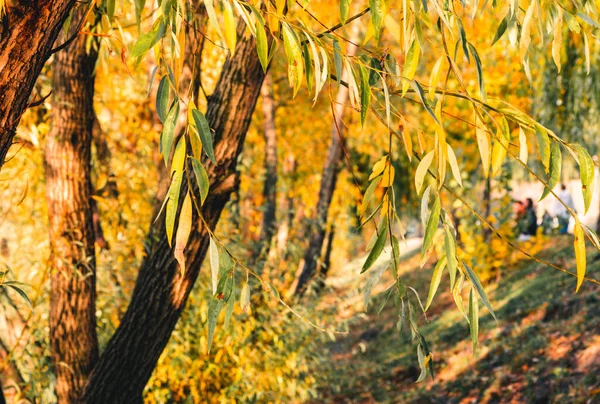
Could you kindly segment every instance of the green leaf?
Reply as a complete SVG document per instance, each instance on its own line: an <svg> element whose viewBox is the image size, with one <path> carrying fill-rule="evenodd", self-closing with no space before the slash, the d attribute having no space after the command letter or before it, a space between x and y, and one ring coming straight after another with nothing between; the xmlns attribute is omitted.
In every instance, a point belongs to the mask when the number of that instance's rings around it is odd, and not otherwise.
<svg viewBox="0 0 600 404"><path fill-rule="evenodd" d="M576 15L589 25L596 28L600 28L600 24L594 20L589 16L586 14L580 12L576 14Z"/></svg>
<svg viewBox="0 0 600 404"><path fill-rule="evenodd" d="M411 82L414 78L419 63L420 53L420 44L418 40L414 39L409 48L407 52L402 75L403 78L402 91L403 98L407 91L410 86Z"/></svg>
<svg viewBox="0 0 600 404"><path fill-rule="evenodd" d="M208 351L210 352L211 347L215 329L218 317L225 303L224 299L219 299L214 297L209 301L208 312Z"/></svg>
<svg viewBox="0 0 600 404"><path fill-rule="evenodd" d="M502 36L503 36L506 31L508 25L507 21L508 15L503 18L503 19L498 27L492 43L493 46Z"/></svg>
<svg viewBox="0 0 600 404"><path fill-rule="evenodd" d="M436 293L442 278L443 271L446 266L447 262L446 256L443 256L438 262L434 268L432 276L428 295L427 300L424 311L427 311Z"/></svg>
<svg viewBox="0 0 600 404"><path fill-rule="evenodd" d="M22 283L13 281L7 281L0 284L0 286L2 286L9 287L19 294L24 301L26 302L30 309L32 309L32 303L26 293L22 290L20 286L23 285Z"/></svg>
<svg viewBox="0 0 600 404"><path fill-rule="evenodd" d="M163 130L161 134L160 141L160 152L162 153L165 163L167 165L174 139L174 134L176 123L178 119L180 111L179 100L176 99L173 104L165 120Z"/></svg>
<svg viewBox="0 0 600 404"><path fill-rule="evenodd" d="M478 337L479 329L479 323L478 304L477 297L475 296L473 288L471 287L469 297L469 321L471 338L473 346L473 355L475 355L477 348Z"/></svg>
<svg viewBox="0 0 600 404"><path fill-rule="evenodd" d="M340 0L340 12L341 22L344 26L346 22L348 17L349 9L349 4L350 0Z"/></svg>
<svg viewBox="0 0 600 404"><path fill-rule="evenodd" d="M216 294L218 289L219 275L219 270L220 266L219 261L219 250L218 245L214 239L210 236L209 251L209 255L211 271L211 278L212 290L213 294Z"/></svg>
<svg viewBox="0 0 600 404"><path fill-rule="evenodd" d="M379 229L376 240L373 247L370 252L364 264L360 273L364 273L373 265L380 255L385 245L387 238L387 220L384 220L382 225Z"/></svg>
<svg viewBox="0 0 600 404"><path fill-rule="evenodd" d="M115 8L115 0L106 0L105 4L106 6L106 13L110 21L112 22L114 18Z"/></svg>
<svg viewBox="0 0 600 404"><path fill-rule="evenodd" d="M208 194L210 182L206 171L199 160L194 157L191 157L192 165L198 185L200 194L201 205L203 205L206 198Z"/></svg>
<svg viewBox="0 0 600 404"><path fill-rule="evenodd" d="M308 49L308 45L304 44L302 48L303 50L302 54L303 58L305 75L304 73L306 81L308 93L312 93L313 75L314 77L313 68L313 62L311 59L311 55Z"/></svg>
<svg viewBox="0 0 600 404"><path fill-rule="evenodd" d="M333 42L334 54L334 64L336 73L336 77L339 85L341 79L342 73L342 57L341 48L338 40L334 38Z"/></svg>
<svg viewBox="0 0 600 404"><path fill-rule="evenodd" d="M268 43L265 29L263 24L257 18L256 27L256 34L257 50L258 56L264 73L266 73L268 65Z"/></svg>
<svg viewBox="0 0 600 404"><path fill-rule="evenodd" d="M295 97L301 85L303 74L303 57L300 45L292 28L286 23L282 23L283 33L284 47L288 62L288 79L293 89L293 97Z"/></svg>
<svg viewBox="0 0 600 404"><path fill-rule="evenodd" d="M172 238L174 229L174 225L176 217L180 193L180 189L182 181L183 176L183 172L178 171L174 173L171 185L168 192L167 198L165 223L166 227L166 231L168 239L169 245L172 245Z"/></svg>
<svg viewBox="0 0 600 404"><path fill-rule="evenodd" d="M538 149L542 163L547 173L549 169L550 159L550 141L549 136L546 129L540 125L536 125L536 137L538 145Z"/></svg>
<svg viewBox="0 0 600 404"><path fill-rule="evenodd" d="M373 288L380 280L382 275L385 271L387 267L386 266L382 266L371 273L371 275L365 286L363 293L364 308L366 312L371 301L371 293Z"/></svg>
<svg viewBox="0 0 600 404"><path fill-rule="evenodd" d="M376 189L379 184L381 180L381 176L377 176L379 177L374 178L372 182L371 182L364 195L361 207L359 212L361 217L363 216L367 209Z"/></svg>
<svg viewBox="0 0 600 404"><path fill-rule="evenodd" d="M367 113L369 108L371 95L371 89L369 85L369 75L365 66L361 64L359 66L359 71L361 102L361 126L365 127L364 126L365 121Z"/></svg>
<svg viewBox="0 0 600 404"><path fill-rule="evenodd" d="M376 42L379 42L380 34L381 30L381 26L384 19L385 9L385 4L384 0L369 0L369 4L371 17L371 21L373 25L374 31L374 37Z"/></svg>
<svg viewBox="0 0 600 404"><path fill-rule="evenodd" d="M423 242L421 253L424 257L432 246L434 236L438 227L440 214L441 210L441 205L439 196L436 196L431 212L428 219L424 237Z"/></svg>
<svg viewBox="0 0 600 404"><path fill-rule="evenodd" d="M165 35L166 31L166 25L164 19L160 18L154 25L151 31L141 36L140 37L135 44L130 53L131 57L139 59L159 41Z"/></svg>
<svg viewBox="0 0 600 404"><path fill-rule="evenodd" d="M582 190L585 208L584 215L588 211L592 199L594 187L594 162L585 148L578 144L572 144L571 146L575 151L578 157L578 161L580 168L580 178L582 185Z"/></svg>
<svg viewBox="0 0 600 404"><path fill-rule="evenodd" d="M169 95L170 83L169 85L168 75L164 75L161 80L158 88L156 100L156 105L157 113L161 123L164 123L167 116L168 111Z"/></svg>
<svg viewBox="0 0 600 404"><path fill-rule="evenodd" d="M481 298L484 304L494 319L498 321L496 316L490 304L484 289L479 279L474 271L462 260L462 264L467 273L469 279Z"/></svg>
<svg viewBox="0 0 600 404"><path fill-rule="evenodd" d="M483 71L481 61L477 51L475 47L470 43L468 43L468 47L473 55L476 65L478 81L479 88L482 101L486 101L486 93L484 84Z"/></svg>
<svg viewBox="0 0 600 404"><path fill-rule="evenodd" d="M444 236L445 249L447 260L447 264L450 280L450 288L452 289L454 286L456 278L457 269L456 246L456 242L454 233L450 227L444 224Z"/></svg>
<svg viewBox="0 0 600 404"><path fill-rule="evenodd" d="M550 167L548 177L547 185L544 189L543 193L539 200L540 201L542 200L553 190L560 180L561 175L562 157L561 151L558 142L551 142L550 163Z"/></svg>
<svg viewBox="0 0 600 404"><path fill-rule="evenodd" d="M196 127L198 131L203 148L203 149L207 155L213 163L213 164L217 164L214 152L213 145L213 140L211 131L208 123L204 115L198 109L193 109L192 113Z"/></svg>
<svg viewBox="0 0 600 404"><path fill-rule="evenodd" d="M413 80L411 84L413 88L418 95L422 103L426 110L433 118L438 125L442 126L435 115L435 114L427 102L425 98L425 95L423 90L419 83L417 81Z"/></svg>
<svg viewBox="0 0 600 404"><path fill-rule="evenodd" d="M232 273L231 279L230 286L231 284L231 289L230 293L226 296L227 305L225 319L225 327L228 327L232 316L235 302L235 278Z"/></svg>

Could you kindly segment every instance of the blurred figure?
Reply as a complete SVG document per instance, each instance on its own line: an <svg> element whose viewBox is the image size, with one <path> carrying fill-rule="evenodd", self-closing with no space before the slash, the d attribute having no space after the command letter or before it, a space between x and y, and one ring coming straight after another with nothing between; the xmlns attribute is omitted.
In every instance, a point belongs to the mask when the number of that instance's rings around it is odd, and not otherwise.
<svg viewBox="0 0 600 404"><path fill-rule="evenodd" d="M541 225L543 229L543 233L546 234L551 234L554 228L554 219L550 213L546 210L544 210L544 212Z"/></svg>
<svg viewBox="0 0 600 404"><path fill-rule="evenodd" d="M570 216L569 212L567 208L574 210L574 205L572 197L567 189L565 184L561 184L560 189L557 193L559 199L555 199L553 206L553 210L558 220L559 226L559 234L567 234L569 226Z"/></svg>
<svg viewBox="0 0 600 404"><path fill-rule="evenodd" d="M537 218L534 207L532 198L527 198L525 202L526 203L520 202L521 208L517 217L517 221L518 241L528 241L531 237L536 235L537 229Z"/></svg>

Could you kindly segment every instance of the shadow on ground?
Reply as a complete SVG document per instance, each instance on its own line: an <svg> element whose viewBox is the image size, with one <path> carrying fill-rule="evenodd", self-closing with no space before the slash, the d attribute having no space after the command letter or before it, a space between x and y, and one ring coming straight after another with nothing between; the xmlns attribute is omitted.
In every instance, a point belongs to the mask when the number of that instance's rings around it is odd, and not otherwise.
<svg viewBox="0 0 600 404"><path fill-rule="evenodd" d="M353 321L350 334L325 345L329 365L320 370L324 381L318 402L361 403L381 402L482 403L522 402L541 403L554 402L567 403L600 402L600 286L585 282L578 294L574 294L575 278L530 260L523 260L513 268L507 268L498 284L485 286L499 319L498 325L485 309L481 308L479 348L476 356L472 356L472 348L467 323L456 309L449 293L439 293L428 313L428 322L421 318L422 331L430 343L434 354L436 379L415 385L419 372L415 347L407 335L399 336L395 326L398 312L391 301L378 316L375 309ZM550 239L547 251L539 256L575 272L571 238ZM419 269L414 258L408 261L415 265L406 274L407 283L413 285L423 297L428 289L432 268ZM600 280L600 261L596 252L588 249L588 275ZM379 295L372 306L377 308L382 299ZM447 290L447 284L441 283L439 291Z"/></svg>

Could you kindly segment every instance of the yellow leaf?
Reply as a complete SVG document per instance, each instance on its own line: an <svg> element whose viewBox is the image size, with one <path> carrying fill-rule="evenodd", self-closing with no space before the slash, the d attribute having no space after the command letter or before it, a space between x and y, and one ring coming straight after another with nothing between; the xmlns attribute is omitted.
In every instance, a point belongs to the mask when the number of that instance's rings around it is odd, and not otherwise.
<svg viewBox="0 0 600 404"><path fill-rule="evenodd" d="M532 1L527 10L525 17L523 21L522 30L520 40L520 58L522 62L525 58L531 41L531 29L533 22L533 13L535 6L535 1Z"/></svg>
<svg viewBox="0 0 600 404"><path fill-rule="evenodd" d="M409 161L412 161L413 148L412 141L410 134L406 129L402 129L402 136L405 146L407 154Z"/></svg>
<svg viewBox="0 0 600 404"><path fill-rule="evenodd" d="M563 12L562 8L559 6L556 7L557 13L554 23L554 36L552 46L552 55L554 62L557 67L559 74L561 70L561 60L562 38Z"/></svg>
<svg viewBox="0 0 600 404"><path fill-rule="evenodd" d="M525 164L527 164L528 158L528 152L527 139L526 134L522 127L519 127L519 134L520 156L520 160Z"/></svg>
<svg viewBox="0 0 600 404"><path fill-rule="evenodd" d="M390 164L387 164L383 172L382 179L380 185L383 187L388 187L393 185L393 183L395 175L395 171L394 167Z"/></svg>
<svg viewBox="0 0 600 404"><path fill-rule="evenodd" d="M415 187L418 195L420 194L422 186L424 182L425 177L432 162L434 157L434 150L425 155L417 167L415 174Z"/></svg>
<svg viewBox="0 0 600 404"><path fill-rule="evenodd" d="M459 185L460 186L462 187L462 182L461 175L456 156L454 151L448 143L447 145L447 149L448 161L450 165L453 176Z"/></svg>
<svg viewBox="0 0 600 404"><path fill-rule="evenodd" d="M577 275L577 279L576 294L583 283L586 271L586 260L585 237L583 227L579 221L577 221L574 228L574 247L576 259Z"/></svg>
<svg viewBox="0 0 600 404"><path fill-rule="evenodd" d="M220 37L224 39L224 36L220 28L220 24L217 18L214 8L213 0L205 0L204 3L210 21L219 36ZM91 13L92 15L95 13Z"/></svg>
<svg viewBox="0 0 600 404"><path fill-rule="evenodd" d="M183 171L185 161L186 153L186 144L185 137L181 136L176 147L173 158L172 162L171 171L171 176L175 172L179 172Z"/></svg>
<svg viewBox="0 0 600 404"><path fill-rule="evenodd" d="M414 78L419 62L420 52L420 45L418 39L414 39L407 53L403 69L402 75L404 79L402 86L402 96L404 96L410 85L410 81Z"/></svg>
<svg viewBox="0 0 600 404"><path fill-rule="evenodd" d="M585 32L583 32L584 44L585 62L587 75L588 73L589 75L591 66L590 61L590 47L589 43L588 38Z"/></svg>
<svg viewBox="0 0 600 404"><path fill-rule="evenodd" d="M369 181L378 176L383 172L386 166L387 159L387 155L383 157L377 162L375 164L373 167L372 172L369 178Z"/></svg>
<svg viewBox="0 0 600 404"><path fill-rule="evenodd" d="M182 275L185 271L185 257L184 250L187 244L192 226L192 205L189 191L184 200L179 217L179 222L176 235L175 250L174 255L180 266Z"/></svg>
<svg viewBox="0 0 600 404"><path fill-rule="evenodd" d="M224 9L224 17L225 37L228 47L232 55L234 53L237 41L236 26L235 20L230 2L228 1L223 1Z"/></svg>
<svg viewBox="0 0 600 404"><path fill-rule="evenodd" d="M429 88L429 96L428 98L431 103L433 103L435 99L435 92L441 75L443 63L445 59L445 56L441 56L437 61L434 66L430 77Z"/></svg>
<svg viewBox="0 0 600 404"><path fill-rule="evenodd" d="M490 138L482 121L478 117L476 120L476 135L484 172L486 179L489 175L490 159L490 148L491 150L490 142Z"/></svg>

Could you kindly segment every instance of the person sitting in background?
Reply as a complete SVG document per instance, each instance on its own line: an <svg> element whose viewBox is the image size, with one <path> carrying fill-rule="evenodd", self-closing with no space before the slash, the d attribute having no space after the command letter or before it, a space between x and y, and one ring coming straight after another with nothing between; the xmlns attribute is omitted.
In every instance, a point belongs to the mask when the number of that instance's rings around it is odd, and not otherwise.
<svg viewBox="0 0 600 404"><path fill-rule="evenodd" d="M537 229L537 218L535 210L533 205L533 201L531 198L527 198L524 204L521 201L522 209L522 213L518 216L517 221L518 241L528 241L531 237L536 235Z"/></svg>
<svg viewBox="0 0 600 404"><path fill-rule="evenodd" d="M570 217L569 210L568 212L567 207L574 210L574 205L573 200L570 194L565 185L566 184L561 184L561 189L556 194L558 198L554 200L553 209L554 213L558 219L559 227L559 234L567 234L569 225Z"/></svg>

